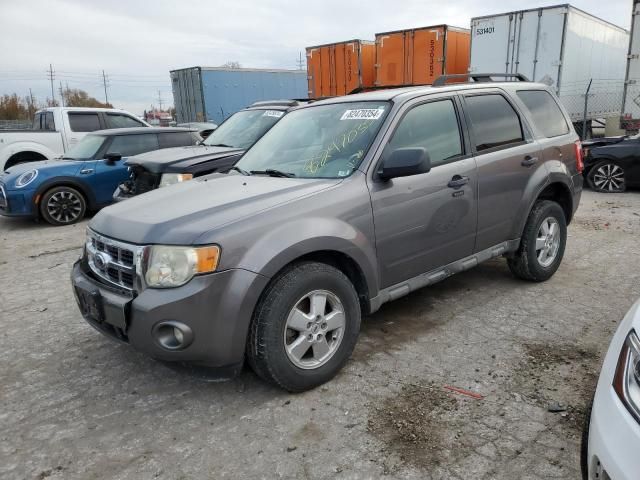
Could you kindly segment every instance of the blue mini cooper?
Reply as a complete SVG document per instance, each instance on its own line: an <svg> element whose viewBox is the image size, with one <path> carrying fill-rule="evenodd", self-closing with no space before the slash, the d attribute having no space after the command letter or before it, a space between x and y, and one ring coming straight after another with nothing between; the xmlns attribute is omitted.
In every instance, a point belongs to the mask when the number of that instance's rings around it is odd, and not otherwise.
<svg viewBox="0 0 640 480"><path fill-rule="evenodd" d="M74 223L83 218L87 210L95 211L111 203L113 192L119 184L129 177L128 169L122 158L164 148L193 145L202 139L197 132L182 128L155 128L141 127L98 131L88 134L62 157L52 160L22 163L8 168L0 177L0 215L42 218L52 225L66 225Z"/></svg>

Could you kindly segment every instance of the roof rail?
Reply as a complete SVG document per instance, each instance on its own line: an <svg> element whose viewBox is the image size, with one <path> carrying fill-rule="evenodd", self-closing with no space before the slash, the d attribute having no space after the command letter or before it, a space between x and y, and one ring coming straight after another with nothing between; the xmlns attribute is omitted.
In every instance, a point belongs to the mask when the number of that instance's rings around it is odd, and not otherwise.
<svg viewBox="0 0 640 480"><path fill-rule="evenodd" d="M371 86L361 86L354 89L346 93L346 95L350 95L355 94L372 91L391 89L412 87L427 86L432 86L429 84L395 84L393 85L387 85L379 86L381 85Z"/></svg>
<svg viewBox="0 0 640 480"><path fill-rule="evenodd" d="M449 80L467 80L471 79L475 82L492 82L494 77L501 77L507 79L512 79L523 82L531 81L526 76L520 73L470 73L466 74L458 74L442 75L435 80L432 85L434 87L445 86Z"/></svg>

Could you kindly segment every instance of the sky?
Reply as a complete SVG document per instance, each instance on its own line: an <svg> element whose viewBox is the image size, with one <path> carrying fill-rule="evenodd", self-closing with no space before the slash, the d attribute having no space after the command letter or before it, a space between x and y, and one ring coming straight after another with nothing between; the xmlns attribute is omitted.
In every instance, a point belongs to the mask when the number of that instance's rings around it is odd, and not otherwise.
<svg viewBox="0 0 640 480"><path fill-rule="evenodd" d="M82 88L103 102L105 97L102 76L103 69L107 77L109 102L137 114L162 100L163 107L173 104L169 74L170 70L194 66L219 66L229 61L236 61L246 68L298 68L299 55L307 46L357 38L374 40L374 33L431 25L448 24L468 28L472 17L556 4L523 0L324 0L320 1L268 0L0 0L0 94L15 93L28 96L30 87L36 99L42 101L52 96L47 70L53 65L55 87ZM630 29L632 0L573 0L572 5L624 28Z"/></svg>

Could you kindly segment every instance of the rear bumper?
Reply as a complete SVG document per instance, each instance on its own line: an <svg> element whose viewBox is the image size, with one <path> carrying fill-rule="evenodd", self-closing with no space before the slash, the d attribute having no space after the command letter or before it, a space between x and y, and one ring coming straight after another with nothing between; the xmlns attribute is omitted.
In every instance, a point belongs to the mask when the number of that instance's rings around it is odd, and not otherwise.
<svg viewBox="0 0 640 480"><path fill-rule="evenodd" d="M573 208L572 218L579 206L583 189L584 179L582 174L575 174L572 178L573 185L572 196L572 210Z"/></svg>
<svg viewBox="0 0 640 480"><path fill-rule="evenodd" d="M226 367L243 363L246 338L254 307L260 294L268 282L268 278L245 270L230 270L196 277L182 287L170 289L146 289L136 296L127 292L106 286L95 279L79 260L72 269L71 278L75 293L77 288L97 292L101 298L104 322L96 322L89 313L81 312L86 321L102 333L114 339L128 343L135 349L156 359L172 362L184 362L211 367ZM168 322L176 322L187 327L189 343L179 349L169 349L163 346L159 338L158 328Z"/></svg>
<svg viewBox="0 0 640 480"><path fill-rule="evenodd" d="M36 216L36 210L33 201L35 190L31 189L32 190L7 190L5 186L0 183L0 215L15 217L31 217Z"/></svg>

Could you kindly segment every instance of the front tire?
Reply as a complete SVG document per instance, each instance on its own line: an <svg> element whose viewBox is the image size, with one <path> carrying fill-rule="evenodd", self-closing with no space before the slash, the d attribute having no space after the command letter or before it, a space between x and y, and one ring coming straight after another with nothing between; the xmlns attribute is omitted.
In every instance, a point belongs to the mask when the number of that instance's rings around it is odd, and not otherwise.
<svg viewBox="0 0 640 480"><path fill-rule="evenodd" d="M535 203L530 213L522 236L520 245L513 257L508 259L508 265L512 273L517 277L524 280L539 282L548 280L556 272L562 260L566 244L567 234L566 218L563 210L558 203L548 200L542 200Z"/></svg>
<svg viewBox="0 0 640 480"><path fill-rule="evenodd" d="M353 284L340 270L323 263L304 262L295 265L274 280L265 291L255 311L248 338L247 355L250 366L262 378L291 392L299 392L314 388L332 379L344 365L353 351L359 334L361 315L359 300Z"/></svg>
<svg viewBox="0 0 640 480"><path fill-rule="evenodd" d="M40 204L40 211L42 218L52 225L56 226L69 225L77 222L83 218L86 212L86 201L82 193L72 187L66 186L59 186L50 189L43 195Z"/></svg>
<svg viewBox="0 0 640 480"><path fill-rule="evenodd" d="M593 166L589 172L587 179L589 186L595 191L603 193L621 193L626 190L625 175L624 169L619 165L610 161L602 161Z"/></svg>

